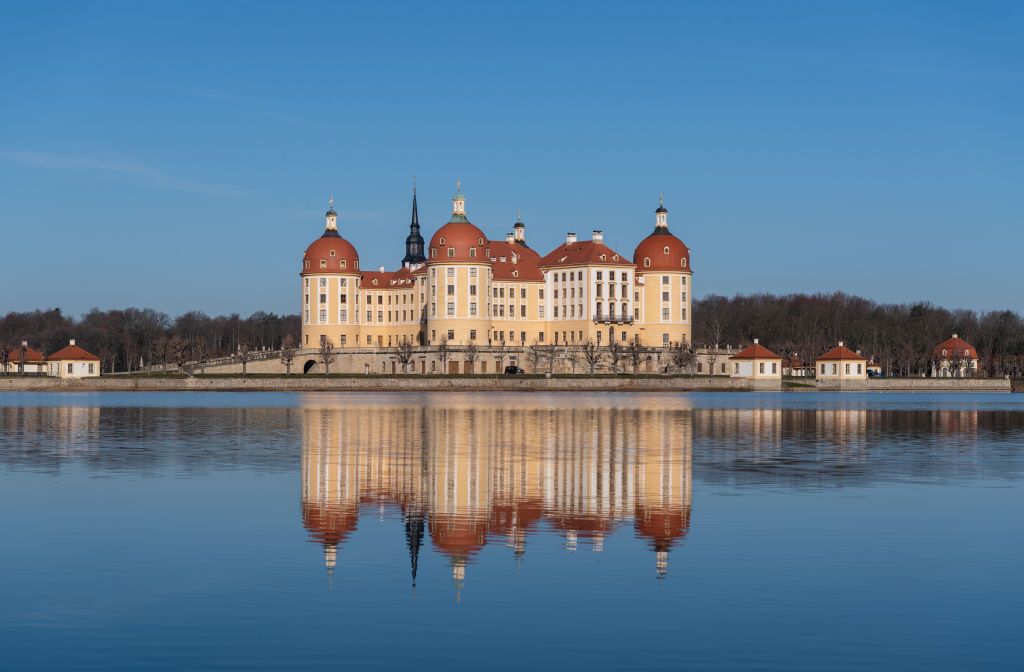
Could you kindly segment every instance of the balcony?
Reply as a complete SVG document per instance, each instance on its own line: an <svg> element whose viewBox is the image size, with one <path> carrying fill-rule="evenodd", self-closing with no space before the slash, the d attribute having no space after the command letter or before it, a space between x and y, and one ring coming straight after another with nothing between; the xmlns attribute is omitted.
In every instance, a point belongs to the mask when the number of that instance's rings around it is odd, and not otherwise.
<svg viewBox="0 0 1024 672"><path fill-rule="evenodd" d="M597 323L608 324L632 324L634 321L634 317L630 316L623 316L607 315L600 313L595 313L592 320Z"/></svg>

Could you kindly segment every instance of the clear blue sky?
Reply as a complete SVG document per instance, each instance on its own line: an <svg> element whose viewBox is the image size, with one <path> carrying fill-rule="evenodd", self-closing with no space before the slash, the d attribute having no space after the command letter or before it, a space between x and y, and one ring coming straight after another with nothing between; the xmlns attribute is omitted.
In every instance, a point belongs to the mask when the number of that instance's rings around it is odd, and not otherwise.
<svg viewBox="0 0 1024 672"><path fill-rule="evenodd" d="M696 294L846 290L882 301L928 300L952 307L1024 309L1024 188L1024 2L857 2L844 3L498 3L322 4L167 3L161 10L142 3L7 3L0 27L0 223L5 243L0 268L0 312L57 306L74 315L95 307L147 306L170 312L297 312L300 254L321 231L328 194L335 194L342 231L358 247L365 268L398 266L408 225L412 175L418 175L421 219L427 236L446 220L455 179L462 178L470 218L493 237L504 235L521 208L531 244L545 252L569 231L603 230L610 245L627 255L652 226L658 193L664 191L672 229L692 247Z"/></svg>

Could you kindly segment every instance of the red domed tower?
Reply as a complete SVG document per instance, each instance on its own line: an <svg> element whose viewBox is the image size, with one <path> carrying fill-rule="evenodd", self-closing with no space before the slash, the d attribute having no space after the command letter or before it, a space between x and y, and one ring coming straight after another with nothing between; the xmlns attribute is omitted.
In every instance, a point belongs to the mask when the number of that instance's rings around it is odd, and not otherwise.
<svg viewBox="0 0 1024 672"><path fill-rule="evenodd" d="M356 298L360 280L359 257L354 246L339 234L337 223L338 216L334 209L333 196L329 202L329 208L325 214L325 228L323 234L309 245L304 253L301 270L302 286L302 326L301 347L306 348L316 348L328 338L336 348L353 347L358 344L358 311L356 307Z"/></svg>
<svg viewBox="0 0 1024 672"><path fill-rule="evenodd" d="M691 323L692 275L689 249L681 240L670 232L668 225L668 213L662 196L659 200L654 231L638 244L634 252L633 262L636 266L636 278L642 289L640 322L644 325L640 330L641 341L650 346L661 346L679 342L690 343L692 335Z"/></svg>

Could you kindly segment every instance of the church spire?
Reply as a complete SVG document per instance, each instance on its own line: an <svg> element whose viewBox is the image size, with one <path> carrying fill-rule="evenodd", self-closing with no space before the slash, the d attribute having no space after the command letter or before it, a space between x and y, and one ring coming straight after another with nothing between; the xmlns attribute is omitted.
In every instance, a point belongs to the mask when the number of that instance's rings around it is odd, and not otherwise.
<svg viewBox="0 0 1024 672"><path fill-rule="evenodd" d="M418 212L416 188L416 179L414 176L413 189L412 212L410 227L410 232L406 240L406 254L402 261L403 266L408 267L418 266L426 261L424 250L425 243L420 231L420 226L418 218Z"/></svg>

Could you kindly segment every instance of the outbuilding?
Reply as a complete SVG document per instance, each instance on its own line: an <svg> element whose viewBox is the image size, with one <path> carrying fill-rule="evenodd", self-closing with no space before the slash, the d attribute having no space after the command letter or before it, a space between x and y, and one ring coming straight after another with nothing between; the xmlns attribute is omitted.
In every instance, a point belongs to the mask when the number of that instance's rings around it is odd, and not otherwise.
<svg viewBox="0 0 1024 672"><path fill-rule="evenodd" d="M958 378L976 376L978 369L979 357L976 349L969 343L954 333L951 338L944 341L935 346L932 355L932 377L951 377Z"/></svg>
<svg viewBox="0 0 1024 672"><path fill-rule="evenodd" d="M817 358L815 365L817 380L841 381L850 380L867 380L867 359L858 353L851 350L845 346L843 341L839 341L837 346Z"/></svg>
<svg viewBox="0 0 1024 672"><path fill-rule="evenodd" d="M64 378L76 378L95 377L100 375L100 358L76 345L76 341L72 338L68 345L47 357L50 376Z"/></svg>
<svg viewBox="0 0 1024 672"><path fill-rule="evenodd" d="M754 339L753 343L728 359L731 365L730 377L735 378L764 379L780 379L782 374L782 358L759 343L758 339Z"/></svg>

